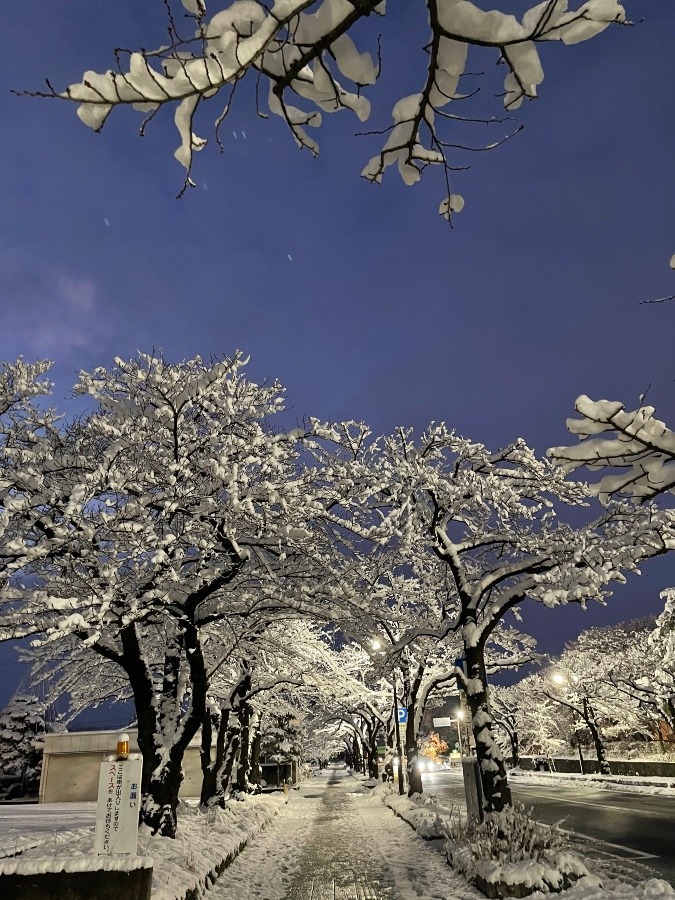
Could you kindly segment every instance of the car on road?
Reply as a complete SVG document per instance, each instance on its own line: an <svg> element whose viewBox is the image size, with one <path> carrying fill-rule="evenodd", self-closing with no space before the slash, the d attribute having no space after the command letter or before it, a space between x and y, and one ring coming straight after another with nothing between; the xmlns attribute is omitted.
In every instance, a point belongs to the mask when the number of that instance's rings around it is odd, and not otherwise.
<svg viewBox="0 0 675 900"><path fill-rule="evenodd" d="M419 771L426 773L436 772L441 770L442 764L428 757L422 756L417 756L415 762L415 763Z"/></svg>
<svg viewBox="0 0 675 900"><path fill-rule="evenodd" d="M39 774L32 772L18 772L11 774L0 773L0 801L7 801L16 800L24 798L36 798L39 790Z"/></svg>

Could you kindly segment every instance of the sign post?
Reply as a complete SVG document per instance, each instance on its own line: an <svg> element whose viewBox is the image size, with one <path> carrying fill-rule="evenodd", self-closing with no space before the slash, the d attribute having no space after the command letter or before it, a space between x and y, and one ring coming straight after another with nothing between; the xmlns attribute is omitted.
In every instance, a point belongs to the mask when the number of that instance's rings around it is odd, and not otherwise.
<svg viewBox="0 0 675 900"><path fill-rule="evenodd" d="M398 704L396 672L393 673L393 706L395 717L395 729L397 756L398 791L401 796L405 793L402 747L400 730L401 720L400 714L403 710L405 714L405 721L407 721L407 708L399 708Z"/></svg>
<svg viewBox="0 0 675 900"><path fill-rule="evenodd" d="M99 855L126 854L136 855L137 847L142 761L139 753L130 758L128 750L129 735L122 734L119 739L117 757L111 757L101 764L99 782L95 837L95 852Z"/></svg>

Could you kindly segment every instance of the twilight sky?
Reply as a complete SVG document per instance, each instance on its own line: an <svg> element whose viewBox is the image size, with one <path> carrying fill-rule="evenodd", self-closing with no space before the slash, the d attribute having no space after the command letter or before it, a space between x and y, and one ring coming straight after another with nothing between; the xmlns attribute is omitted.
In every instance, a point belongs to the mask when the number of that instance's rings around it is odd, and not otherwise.
<svg viewBox="0 0 675 900"><path fill-rule="evenodd" d="M540 47L546 77L539 96L503 125L457 126L444 132L448 140L479 145L502 137L519 122L527 127L498 150L454 157L472 169L454 174L452 188L467 204L450 231L436 212L445 190L440 172L429 169L417 186L406 187L391 168L378 188L358 177L379 141L353 133L388 126L393 101L420 88L424 77L425 10L420 1L389 0L387 16L365 35L382 31L382 82L367 90L374 108L366 126L347 111L323 119L318 160L298 150L279 117L257 118L250 88L244 83L223 128L224 154L218 152L211 125L222 104L209 104L196 129L210 144L195 160L196 189L176 201L184 174L172 155L178 141L170 110L163 111L142 140L137 133L142 115L128 109L114 111L100 135L81 125L71 104L13 96L8 89L39 89L47 76L58 90L79 79L86 68L102 71L114 64L113 47L156 47L166 38L162 0L23 0L2 24L0 114L0 359L49 357L55 360L56 400L65 409L76 371L156 347L173 359L250 352L250 378L278 378L288 389L289 418L365 419L378 434L400 424L422 428L435 418L494 448L521 435L540 452L569 440L564 424L579 393L636 404L645 389L660 418L675 424L674 304L640 305L640 301L675 293L675 274L667 264L675 249L672 162L675 157L675 5L667 0L626 2L629 17L644 20L632 28L615 27L582 45ZM675 583L675 558L656 560L616 593L605 610L536 610L526 621L544 649L554 651L581 629L659 610L658 591ZM487 72L477 104L460 112L499 115L502 72L490 54L474 54L470 70ZM527 9L523 0L493 0L491 5L509 12ZM4 653L0 676L16 672ZM364 35L359 49L373 49L375 42Z"/></svg>

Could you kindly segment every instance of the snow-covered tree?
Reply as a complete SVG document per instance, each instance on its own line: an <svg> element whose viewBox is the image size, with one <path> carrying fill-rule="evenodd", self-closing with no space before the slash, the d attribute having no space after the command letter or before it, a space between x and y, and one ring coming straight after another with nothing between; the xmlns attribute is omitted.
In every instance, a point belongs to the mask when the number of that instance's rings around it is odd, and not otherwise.
<svg viewBox="0 0 675 900"><path fill-rule="evenodd" d="M620 402L603 400L595 401L584 395L577 398L575 407L581 418L567 420L567 428L581 439L577 445L551 448L549 455L570 472L584 465L592 471L603 471L602 478L590 488L603 504L615 497L624 495L641 504L660 497L661 505L671 502L657 513L671 527L670 536L664 527L666 549L675 549L672 525L675 519L671 498L675 492L675 433L656 417L654 407L645 405L628 412ZM632 666L615 673L615 682L629 689L629 693L657 711L672 729L675 724L675 685L673 681L673 590L669 589L662 595L667 603L655 631L636 653Z"/></svg>
<svg viewBox="0 0 675 900"><path fill-rule="evenodd" d="M550 700L546 693L548 686L541 672L534 672L515 684L507 687L493 686L490 693L490 699L495 720L499 730L507 736L508 750L513 756L513 742L517 745L518 755L542 755L551 756L564 748L569 730L565 715L561 713L561 707Z"/></svg>
<svg viewBox="0 0 675 900"><path fill-rule="evenodd" d="M626 733L649 733L649 724L641 703L635 696L631 696L616 683L615 674L623 672L623 677L627 676L632 652L643 647L650 631L649 623L645 620L636 620L616 625L589 629L567 644L561 656L552 661L552 667L544 678L546 685L543 691L550 699L572 711L577 718L572 727L573 737L579 729L587 729L596 753L599 771L603 774L610 774L607 750L608 735L613 732Z"/></svg>
<svg viewBox="0 0 675 900"><path fill-rule="evenodd" d="M390 437L358 448L343 434L341 449L326 466L338 482L358 484L363 499L364 484L370 484L369 500L360 516L352 505L332 512L343 528L356 529L376 544L396 542L413 556L428 554L441 562L456 601L444 610L441 629L421 626L400 637L401 647L425 632L439 638L452 633L461 634L466 668L462 675L471 714L487 809L499 810L510 801L502 755L494 741L487 692L486 647L505 615L527 599L549 606L604 600L609 582L625 580L622 571L635 571L639 560L665 551L673 531L648 509L616 507L585 526L574 528L559 519L555 509L584 502L588 492L582 484L567 482L563 470L537 458L521 439L495 453L452 432L443 425L433 425L416 441L410 431L400 429Z"/></svg>
<svg viewBox="0 0 675 900"><path fill-rule="evenodd" d="M35 778L41 766L42 756L42 742L46 728L45 721L45 705L35 695L25 693L16 695L0 716L0 770L5 774L20 774L24 777Z"/></svg>
<svg viewBox="0 0 675 900"><path fill-rule="evenodd" d="M610 674L612 682L624 696L624 701L630 705L638 704L645 720L645 727L652 736L657 735L662 740L664 731L671 733L675 732L675 589L670 588L660 594L665 607L654 623L647 622L629 645L625 647Z"/></svg>
<svg viewBox="0 0 675 900"><path fill-rule="evenodd" d="M32 529L41 528L46 555L32 561L22 584L8 585L2 625L12 635L26 622L43 634L40 644L55 656L71 650L74 642L121 670L128 682L135 706L144 763L142 816L149 826L173 835L183 752L205 718L210 665L202 639L215 622L247 618L260 602L269 608L286 608L295 589L287 582L283 591L273 585L278 574L295 568L302 589L311 580L305 545L309 539L307 486L297 472L297 432L273 434L265 421L283 406L279 384L258 386L241 375L242 357L205 364L199 358L177 365L142 353L137 359L81 374L77 389L98 404L94 413L51 436L65 464L55 474L58 487L40 509ZM17 552L25 553L31 542L31 533L16 538ZM57 556L48 552L50 542L60 547ZM311 565L318 572L317 555Z"/></svg>
<svg viewBox="0 0 675 900"><path fill-rule="evenodd" d="M504 732L507 739L509 753L512 767L519 767L521 747L521 718L523 706L523 693L518 684L510 686L492 685L490 692L490 703L495 725Z"/></svg>
<svg viewBox="0 0 675 900"><path fill-rule="evenodd" d="M52 409L42 409L37 401L50 393L52 385L47 378L42 378L51 365L47 360L29 364L20 359L14 363L5 363L0 370L0 585L1 597L10 597L17 574L28 561L44 551L44 534L35 524L40 518L43 504L48 503L50 488L46 487L45 471L59 466L58 458L54 456L51 438L55 431L56 415ZM0 641L23 636L31 631L30 622L16 622L15 630L1 629ZM56 541L52 541L50 547L52 553L56 551Z"/></svg>
<svg viewBox="0 0 675 900"><path fill-rule="evenodd" d="M78 116L87 126L100 131L114 107L129 105L147 115L140 132L164 105L173 108L180 144L174 155L187 172L184 188L192 184L193 154L208 142L194 133L194 122L200 106L219 99L215 137L231 106L236 86L245 76L255 80L258 114L267 118L258 101L265 94L268 111L284 120L298 146L316 154L319 147L305 128L320 126L322 114L349 108L362 123L370 118L371 106L367 89L378 81L382 64L378 31L385 26L385 0L277 0L269 4L256 0L238 0L226 5L196 0L183 0L188 23L181 22L169 2L169 41L155 50L116 51L117 71L85 72L81 81L61 91L32 92L36 96L59 97L78 103ZM395 163L406 185L416 183L425 167L438 164L444 171L447 190L439 212L447 218L464 207L462 197L451 192L449 175L461 150L469 150L466 137L454 136L449 125L460 131L465 121L501 122L490 112L464 114L465 101L475 93L475 74L467 69L468 51L504 62L503 103L508 111L517 109L525 98L535 98L544 76L538 48L552 40L571 45L599 34L611 23L624 23L625 12L618 0L588 0L569 10L567 0L544 0L525 12L520 20L511 12L485 11L468 0L431 0L418 8L427 18L427 37L422 46L405 47L406 52L419 52L425 69L408 94L398 98L392 110L392 124L381 131L387 139L361 172L371 182L380 182L386 168ZM476 150L497 146L506 139L503 132ZM369 41L371 50L358 51L356 42ZM462 111L450 112L459 100L464 101Z"/></svg>

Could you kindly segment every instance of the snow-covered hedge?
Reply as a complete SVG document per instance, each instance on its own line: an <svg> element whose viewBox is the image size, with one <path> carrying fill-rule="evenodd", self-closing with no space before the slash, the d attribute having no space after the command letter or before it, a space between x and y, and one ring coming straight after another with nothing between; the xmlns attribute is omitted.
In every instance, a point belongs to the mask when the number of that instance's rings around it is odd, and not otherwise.
<svg viewBox="0 0 675 900"><path fill-rule="evenodd" d="M590 875L581 861L565 849L565 837L557 825L549 827L533 820L520 803L499 812L487 815L485 821L479 824L458 816L451 819L446 850L449 862L490 897L525 896L537 890L545 892L563 890L580 877Z"/></svg>
<svg viewBox="0 0 675 900"><path fill-rule="evenodd" d="M638 884L602 879L590 873L582 861L566 850L564 834L556 827L551 828L533 821L521 805L499 814L493 814L481 825L468 822L455 805L447 807L438 804L435 798L416 795L411 798L392 793L390 786L381 785L374 793L381 793L384 803L426 839L446 838L445 850L449 863L489 897L522 897L529 896L529 900L541 900L553 891L565 890L565 900L675 900L675 890L668 882L660 879L650 879Z"/></svg>

